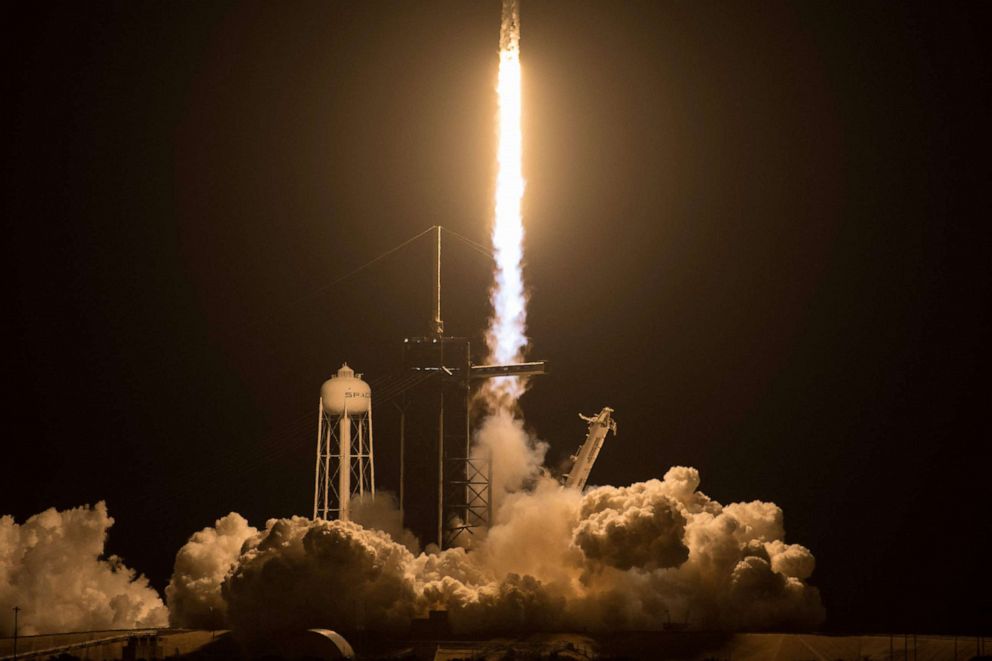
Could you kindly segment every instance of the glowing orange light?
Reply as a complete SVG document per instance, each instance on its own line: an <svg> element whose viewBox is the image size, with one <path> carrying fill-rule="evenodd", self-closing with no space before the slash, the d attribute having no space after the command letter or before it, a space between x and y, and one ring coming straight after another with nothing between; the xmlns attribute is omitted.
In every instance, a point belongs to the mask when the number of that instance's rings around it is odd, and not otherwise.
<svg viewBox="0 0 992 661"><path fill-rule="evenodd" d="M515 0L504 0L500 44L500 59L497 90L499 108L498 165L492 238L496 263L495 279L491 293L492 312L487 337L490 364L505 364L521 360L526 343L526 296L522 274L523 250L523 229L521 205L525 184L522 171L521 73L519 43L519 10ZM505 405L515 401L524 392L525 384L520 377L506 377L487 380L487 391L491 401Z"/></svg>

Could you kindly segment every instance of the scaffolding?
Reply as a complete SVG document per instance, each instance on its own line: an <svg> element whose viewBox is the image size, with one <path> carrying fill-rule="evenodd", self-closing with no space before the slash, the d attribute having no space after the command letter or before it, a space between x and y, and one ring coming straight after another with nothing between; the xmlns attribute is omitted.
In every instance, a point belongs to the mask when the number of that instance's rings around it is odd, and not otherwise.
<svg viewBox="0 0 992 661"><path fill-rule="evenodd" d="M403 343L403 369L424 376L403 392L400 405L400 505L407 519L407 524L425 542L430 541L442 548L471 544L471 539L489 527L492 520L492 497L491 488L493 473L491 457L473 449L471 444L473 383L485 379L513 375L522 376L544 374L547 362L542 361L505 365L473 365L470 341L466 338L445 335L441 311L441 226L433 227L434 246L432 264L432 310L428 337L407 337ZM410 502L406 481L410 473L424 485L427 476L433 484L430 508L421 497ZM406 446L411 437L415 444L413 453L407 452Z"/></svg>

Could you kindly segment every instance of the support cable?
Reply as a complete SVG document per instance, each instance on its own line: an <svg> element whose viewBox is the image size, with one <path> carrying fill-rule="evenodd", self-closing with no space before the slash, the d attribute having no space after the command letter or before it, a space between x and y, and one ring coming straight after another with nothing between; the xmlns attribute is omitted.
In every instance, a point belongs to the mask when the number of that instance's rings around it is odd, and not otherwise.
<svg viewBox="0 0 992 661"><path fill-rule="evenodd" d="M442 226L441 229L445 232L453 237L458 239L477 252L495 261L495 255L485 246L461 234Z"/></svg>
<svg viewBox="0 0 992 661"><path fill-rule="evenodd" d="M307 412L277 427L261 437L252 446L243 448L236 459L193 471L195 478L204 485L195 495L191 492L172 494L173 503L202 500L204 488L213 491L212 495L219 495L223 490L221 483L224 476L232 474L251 474L265 467L280 456L312 442L312 412ZM360 273L403 249L435 230L439 226L433 225L374 257L368 261L299 297L281 306L284 310L319 296L336 285ZM437 375L436 373L426 372L407 375L386 374L370 383L379 403L391 401L411 388ZM443 231L462 242L467 247L491 260L495 260L493 253L485 246L459 233L441 226ZM246 323L241 328L250 328L273 319L277 312ZM154 508L156 504L151 502L147 505Z"/></svg>
<svg viewBox="0 0 992 661"><path fill-rule="evenodd" d="M331 281L324 284L302 296L283 305L283 308L293 307L303 302L317 297L336 285L353 276L406 247L434 230L435 226L432 226L357 267ZM245 324L245 328L255 326L274 317L274 314Z"/></svg>

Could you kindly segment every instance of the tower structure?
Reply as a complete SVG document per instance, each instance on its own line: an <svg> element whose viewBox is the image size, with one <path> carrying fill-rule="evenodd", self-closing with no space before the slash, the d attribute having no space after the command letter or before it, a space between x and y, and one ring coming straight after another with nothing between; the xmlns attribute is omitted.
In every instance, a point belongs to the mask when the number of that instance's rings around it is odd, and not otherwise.
<svg viewBox="0 0 992 661"><path fill-rule="evenodd" d="M314 519L350 519L352 498L375 495L375 479L371 387L345 363L338 371L321 386L318 413L313 515Z"/></svg>
<svg viewBox="0 0 992 661"><path fill-rule="evenodd" d="M404 523L425 543L435 543L441 548L471 544L471 538L490 525L492 517L491 481L492 467L488 457L471 452L473 382L499 376L544 374L546 370L546 361L501 365L473 365L470 341L466 338L445 335L441 311L441 226L434 228L432 283L432 311L427 336L405 338L403 344L403 369L425 376L404 392L400 412L400 504L404 514Z"/></svg>

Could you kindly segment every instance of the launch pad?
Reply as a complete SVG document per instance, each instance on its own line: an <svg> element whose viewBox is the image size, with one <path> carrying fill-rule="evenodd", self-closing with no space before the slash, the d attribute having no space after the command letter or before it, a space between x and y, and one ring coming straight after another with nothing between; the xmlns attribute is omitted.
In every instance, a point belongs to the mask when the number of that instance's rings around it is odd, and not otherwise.
<svg viewBox="0 0 992 661"><path fill-rule="evenodd" d="M401 368L375 393L346 365L322 387L319 405L313 517L349 519L349 500L375 494L371 407L373 395L377 404L392 402L399 417L399 502L404 524L423 544L435 544L440 548L471 545L471 538L489 527L493 515L491 486L494 474L490 455L472 446L473 412L485 408L474 401L479 383L496 378L536 376L547 372L547 361L522 362L509 364L474 364L470 339L464 337L445 335L441 311L441 226L433 226L429 231L433 236L432 267L432 311L426 335L403 338Z"/></svg>
<svg viewBox="0 0 992 661"><path fill-rule="evenodd" d="M498 399L504 394L497 386L488 393L479 393L489 379L530 377L547 373L547 360L499 364L474 364L471 342L467 337L445 335L441 311L441 226L435 226L417 236L433 235L432 308L428 334L403 338L401 368L380 381L374 399L378 404L389 403L398 415L399 480L398 493L403 525L423 544L443 549L458 546L470 547L493 523L493 462L490 450L471 443L478 417L508 405ZM375 495L371 388L346 364L322 386L319 404L313 519L350 519L349 501ZM588 435L571 458L566 472L555 476L564 487L583 490L608 433L618 431L611 407L604 407L598 414L578 416L588 423Z"/></svg>

